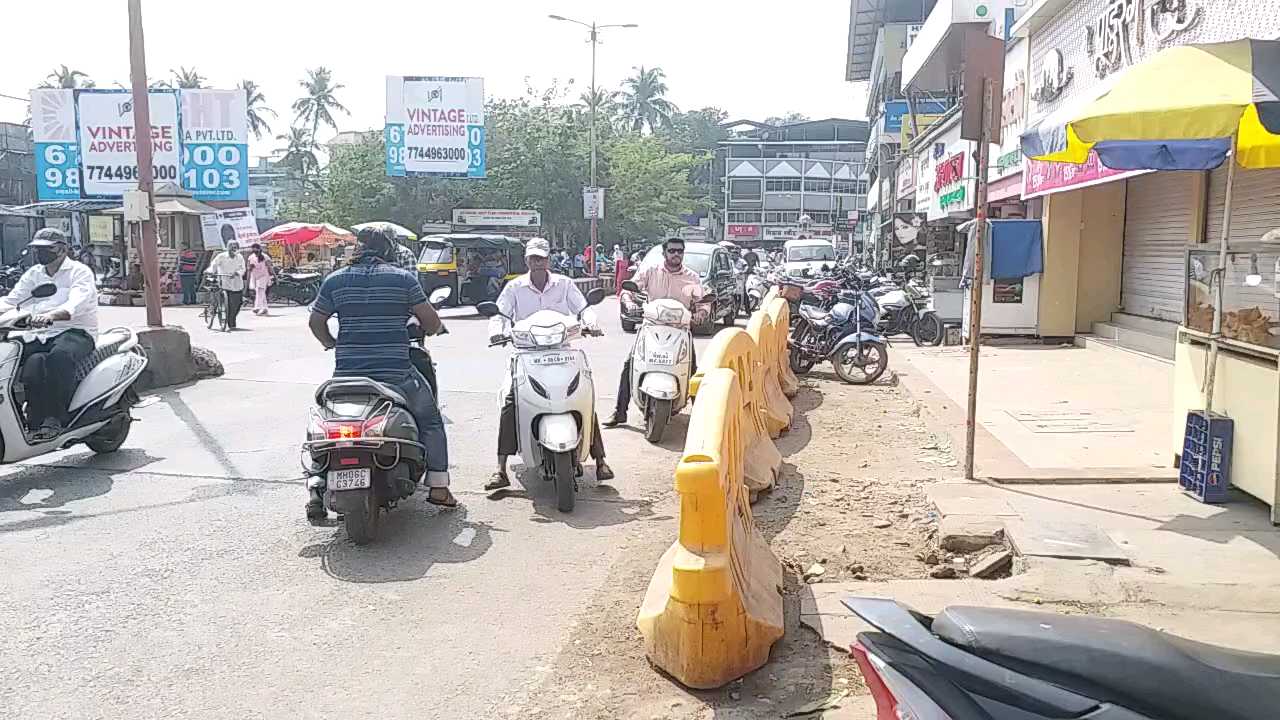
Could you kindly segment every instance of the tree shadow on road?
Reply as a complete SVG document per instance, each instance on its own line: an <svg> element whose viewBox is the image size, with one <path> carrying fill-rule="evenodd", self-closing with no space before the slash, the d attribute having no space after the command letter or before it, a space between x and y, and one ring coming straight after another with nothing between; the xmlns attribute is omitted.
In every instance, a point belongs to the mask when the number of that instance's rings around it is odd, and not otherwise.
<svg viewBox="0 0 1280 720"><path fill-rule="evenodd" d="M470 562L485 554L493 545L493 532L500 532L488 523L467 521L467 508L461 505L456 509L438 510L427 502L423 493L414 496L383 516L377 540L368 545L358 546L348 540L341 529L328 541L305 546L297 555L306 558L318 557L325 573L336 579L354 583L410 582L421 579L438 563L453 564Z"/></svg>

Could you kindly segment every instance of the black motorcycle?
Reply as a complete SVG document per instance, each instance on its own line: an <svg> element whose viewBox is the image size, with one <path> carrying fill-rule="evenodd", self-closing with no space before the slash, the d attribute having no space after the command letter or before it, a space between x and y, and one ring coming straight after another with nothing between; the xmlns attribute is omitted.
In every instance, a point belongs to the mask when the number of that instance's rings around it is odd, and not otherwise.
<svg viewBox="0 0 1280 720"><path fill-rule="evenodd" d="M314 301L318 293L323 276L316 272L307 272L287 269L277 273L268 289L268 300L279 300L295 303L299 305L309 305Z"/></svg>
<svg viewBox="0 0 1280 720"><path fill-rule="evenodd" d="M789 359L792 370L799 375L807 374L818 362L830 360L839 378L849 384L869 384L875 382L888 367L888 342L874 327L880 309L868 293L860 289L840 290L829 312L801 302L793 321L790 339Z"/></svg>
<svg viewBox="0 0 1280 720"><path fill-rule="evenodd" d="M847 598L844 605L877 630L859 633L851 650L877 706L878 718L952 718L956 720L1208 720L1251 720L1275 717L1280 706L1280 656L1240 651L1196 642L1121 620L980 607L949 607L935 617L925 616L886 598Z"/></svg>

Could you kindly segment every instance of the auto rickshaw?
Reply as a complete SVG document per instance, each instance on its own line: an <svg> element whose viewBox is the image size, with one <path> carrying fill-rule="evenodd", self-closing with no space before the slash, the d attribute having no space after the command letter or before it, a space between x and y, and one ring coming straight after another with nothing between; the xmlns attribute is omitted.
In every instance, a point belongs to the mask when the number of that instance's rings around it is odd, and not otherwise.
<svg viewBox="0 0 1280 720"><path fill-rule="evenodd" d="M473 234L428 235L421 239L422 249L419 258L418 270L420 283L428 295L436 288L447 285L453 291L448 302L452 305L471 305L494 300L508 281L526 272L523 243L518 239L503 235Z"/></svg>

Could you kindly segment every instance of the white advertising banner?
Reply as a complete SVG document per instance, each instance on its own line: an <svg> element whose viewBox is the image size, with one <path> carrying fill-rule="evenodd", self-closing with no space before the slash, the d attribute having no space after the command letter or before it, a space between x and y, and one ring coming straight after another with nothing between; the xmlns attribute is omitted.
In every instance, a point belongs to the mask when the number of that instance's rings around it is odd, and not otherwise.
<svg viewBox="0 0 1280 720"><path fill-rule="evenodd" d="M387 150L386 174L393 177L430 176L484 178L486 173L483 79L462 77L414 77L388 76L386 80L386 113L384 135Z"/></svg>
<svg viewBox="0 0 1280 720"><path fill-rule="evenodd" d="M541 225L540 212L531 210L491 209L454 209L453 214L453 225L462 225L500 227L537 227Z"/></svg>
<svg viewBox="0 0 1280 720"><path fill-rule="evenodd" d="M602 188L583 188L583 195L584 219L590 219L594 218L598 220L604 218L604 201L605 190Z"/></svg>
<svg viewBox="0 0 1280 720"><path fill-rule="evenodd" d="M74 91L67 89L41 89L31 91L31 123L35 154L37 197L42 201L80 199L79 147L77 142Z"/></svg>
<svg viewBox="0 0 1280 720"><path fill-rule="evenodd" d="M227 241L235 240L243 250L260 240L256 220L251 209L246 207L226 210L201 215L201 226L204 249L225 249Z"/></svg>
<svg viewBox="0 0 1280 720"><path fill-rule="evenodd" d="M138 177L132 95L129 91L95 90L77 91L76 111L79 131L82 197L104 199L116 198L137 187ZM181 153L178 124L178 100L176 91L150 91L148 95L152 136L153 176L156 182L179 182Z"/></svg>

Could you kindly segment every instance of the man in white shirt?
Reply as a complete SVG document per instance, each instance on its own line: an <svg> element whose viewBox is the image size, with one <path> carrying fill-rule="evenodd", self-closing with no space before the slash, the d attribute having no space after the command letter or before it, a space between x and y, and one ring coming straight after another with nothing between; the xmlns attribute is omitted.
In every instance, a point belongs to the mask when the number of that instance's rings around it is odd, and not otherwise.
<svg viewBox="0 0 1280 720"><path fill-rule="evenodd" d="M508 317L513 322L522 320L540 310L552 310L567 315L576 316L589 308L588 302L573 280L565 276L550 272L550 248L547 240L533 237L526 245L526 261L529 272L510 281L503 289L496 301L501 315L491 318L489 328L490 340L496 342L503 338L507 329ZM506 466L508 457L518 451L514 393L508 376L503 405L500 414L498 445L498 468L484 488L488 491L494 491L511 485ZM595 462L597 479L604 482L615 477L607 463L598 420L593 414L592 420L595 425L590 453ZM589 312L584 318L584 325L594 330L595 316Z"/></svg>
<svg viewBox="0 0 1280 720"><path fill-rule="evenodd" d="M66 235L55 228L45 228L36 232L29 245L37 263L23 274L11 292L0 300L0 313L12 310L20 304L33 313L29 324L37 330L21 333L24 345L21 361L23 382L27 389L28 424L36 441L50 440L61 434L67 409L75 386L75 371L78 364L94 351L98 332L96 282L92 269L68 257L68 245ZM51 283L58 289L51 297L33 298L32 292L36 287Z"/></svg>
<svg viewBox="0 0 1280 720"><path fill-rule="evenodd" d="M228 330L237 330L237 316L242 304L246 270L246 261L239 251L238 243L232 240L226 243L226 250L213 258L205 272L217 278L220 286L225 292L227 301L225 310Z"/></svg>

